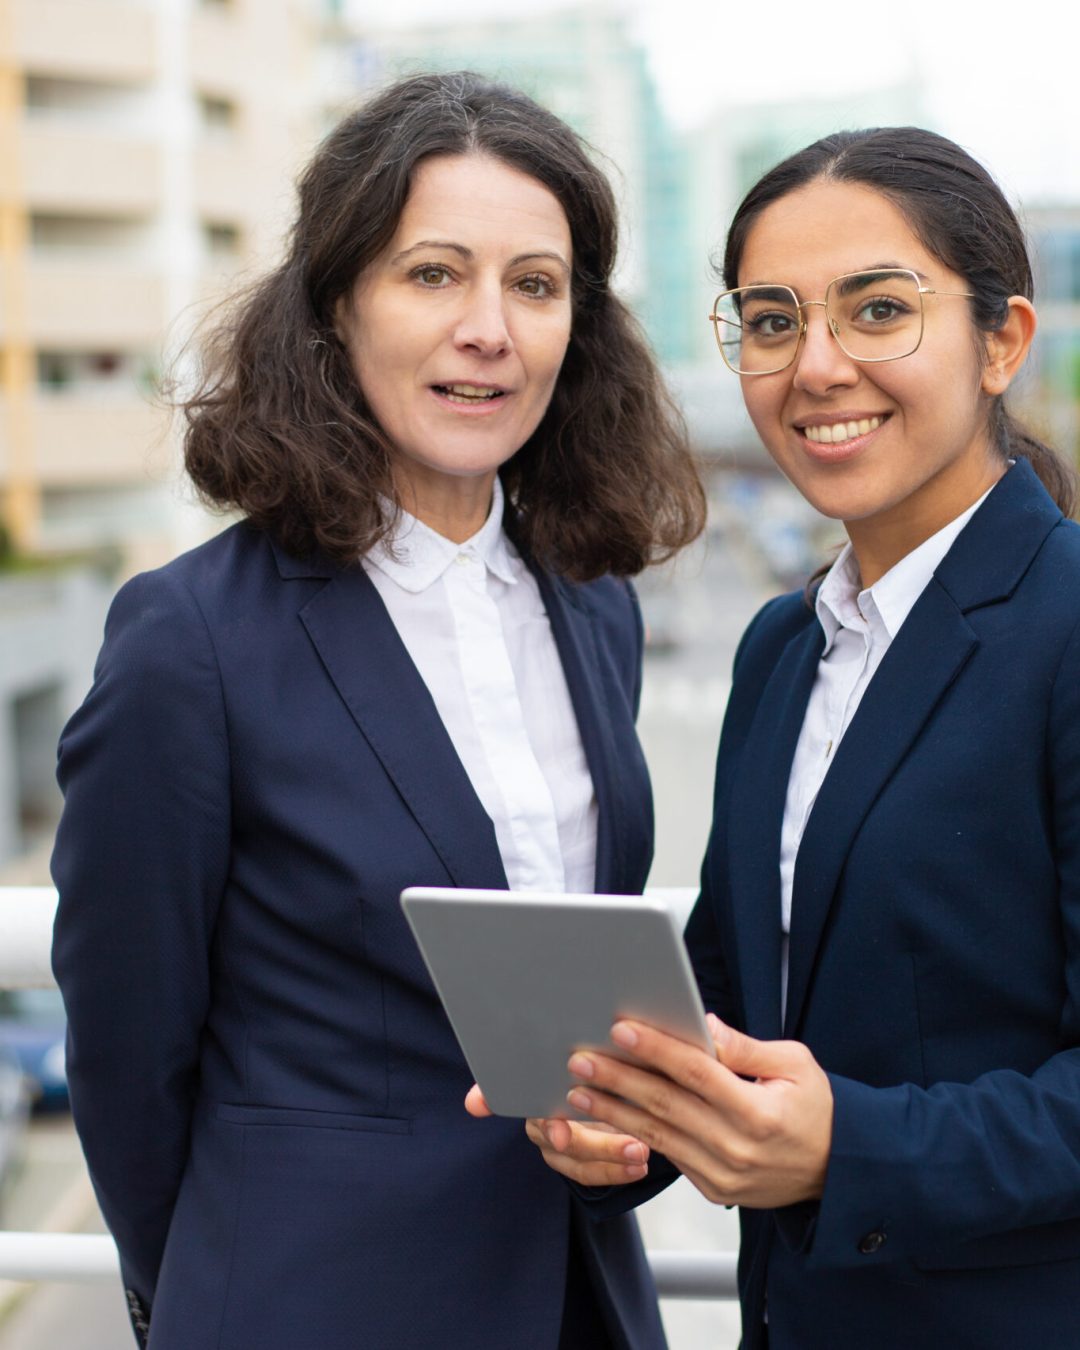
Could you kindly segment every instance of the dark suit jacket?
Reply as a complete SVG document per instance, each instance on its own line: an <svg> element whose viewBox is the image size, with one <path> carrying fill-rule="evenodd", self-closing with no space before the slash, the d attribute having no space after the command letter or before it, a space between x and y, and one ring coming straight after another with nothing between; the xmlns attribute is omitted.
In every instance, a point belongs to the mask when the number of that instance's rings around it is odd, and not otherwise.
<svg viewBox="0 0 1080 1350"><path fill-rule="evenodd" d="M53 961L70 1017L69 1070L75 1115L101 1205L118 1244L136 1324L149 1319L151 1350L308 1350L368 1346L376 1350L555 1350L576 1202L512 1120L472 1121L461 1106L471 1079L397 904L406 884L507 886L495 838L428 693L365 573L289 557L244 524L122 590L111 611L93 688L62 736L59 776L67 798L53 865L60 896ZM611 579L575 587L538 573L599 799L598 890L640 891L651 859L652 817L647 775L633 727L640 682L641 624L630 587ZM582 1253L617 1346L653 1350L664 1342L637 1231L619 1220L581 1225Z"/></svg>
<svg viewBox="0 0 1080 1350"><path fill-rule="evenodd" d="M837 1350L842 1347L1041 1350L1080 1344L1077 1314L1080 1285L1080 527L1065 521L1023 460L999 482L952 547L894 641L859 706L818 795L799 850L795 874L786 1023L781 1027L778 845L791 762L823 644L820 625L800 595L782 597L763 608L742 641L718 759L714 827L688 940L708 1004L755 1037L804 1040L832 1078L836 1118L825 1193L820 1205L744 1215L740 1271L746 1347L760 1346L767 1289L770 1350Z"/></svg>

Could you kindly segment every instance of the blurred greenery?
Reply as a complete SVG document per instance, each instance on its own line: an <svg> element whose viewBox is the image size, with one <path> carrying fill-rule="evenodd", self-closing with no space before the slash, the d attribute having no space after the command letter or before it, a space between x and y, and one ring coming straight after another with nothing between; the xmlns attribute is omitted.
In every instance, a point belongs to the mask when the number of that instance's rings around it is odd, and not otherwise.
<svg viewBox="0 0 1080 1350"><path fill-rule="evenodd" d="M19 551L15 546L9 529L0 521L0 577L18 575L50 575L81 567L88 568L107 578L116 577L124 559L119 545L107 544L84 549L48 553L30 553Z"/></svg>

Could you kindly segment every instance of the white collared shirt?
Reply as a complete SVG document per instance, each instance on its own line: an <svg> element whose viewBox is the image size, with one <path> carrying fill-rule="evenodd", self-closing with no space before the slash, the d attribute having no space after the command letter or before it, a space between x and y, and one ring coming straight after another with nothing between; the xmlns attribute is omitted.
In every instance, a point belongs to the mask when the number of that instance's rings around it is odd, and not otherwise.
<svg viewBox="0 0 1080 1350"><path fill-rule="evenodd" d="M897 563L872 586L862 590L857 561L850 544L846 545L823 580L816 597L816 613L826 638L793 760L785 802L780 851L782 954L782 1005L786 1006L788 954L794 872L798 850L814 803L838 746L886 652L943 558L988 493Z"/></svg>
<svg viewBox="0 0 1080 1350"><path fill-rule="evenodd" d="M497 479L490 514L480 531L462 544L452 542L403 511L393 537L373 548L362 562L427 688L476 793L493 824L506 875L512 890L593 891L595 884L597 807L594 790L563 669L536 580L502 530L503 492Z"/></svg>

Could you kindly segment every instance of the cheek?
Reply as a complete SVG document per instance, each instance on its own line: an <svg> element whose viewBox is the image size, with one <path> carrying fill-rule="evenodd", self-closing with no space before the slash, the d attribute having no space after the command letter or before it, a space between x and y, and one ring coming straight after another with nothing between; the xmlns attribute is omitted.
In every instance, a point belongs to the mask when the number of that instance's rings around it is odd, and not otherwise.
<svg viewBox="0 0 1080 1350"><path fill-rule="evenodd" d="M569 315L564 323L555 323L535 333L528 345L528 354L525 358L538 390L549 394L557 379L568 348L571 334Z"/></svg>
<svg viewBox="0 0 1080 1350"><path fill-rule="evenodd" d="M406 353L392 341L371 342L360 336L350 347L350 356L352 367L365 398L374 411L392 404L400 392L413 367Z"/></svg>
<svg viewBox="0 0 1080 1350"><path fill-rule="evenodd" d="M782 417L786 394L786 386L774 385L769 377L760 377L756 379L742 379L742 396L748 414L756 430L766 446L772 445L783 432Z"/></svg>

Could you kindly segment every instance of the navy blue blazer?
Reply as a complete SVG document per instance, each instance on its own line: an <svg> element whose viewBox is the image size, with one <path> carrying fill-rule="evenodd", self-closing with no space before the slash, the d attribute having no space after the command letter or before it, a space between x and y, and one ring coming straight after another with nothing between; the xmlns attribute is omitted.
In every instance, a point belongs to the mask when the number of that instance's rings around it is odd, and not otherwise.
<svg viewBox="0 0 1080 1350"><path fill-rule="evenodd" d="M75 1116L103 1212L117 1241L136 1328L154 1350L301 1350L362 1345L397 1350L555 1350L573 1228L614 1344L624 1350L659 1350L665 1344L640 1240L631 1220L577 1223L581 1205L528 1141L519 1120L472 1121L461 1106L471 1078L398 907L400 889L412 884L507 887L493 829L376 591L362 570L294 559L242 524L160 570L135 578L114 600L92 690L63 733L58 773L66 798L53 864L60 897L53 960L70 1019L68 1065ZM631 588L612 578L577 586L537 573L599 800L598 890L639 892L651 861L652 813L647 773L633 727L641 672L641 623Z"/></svg>
<svg viewBox="0 0 1080 1350"><path fill-rule="evenodd" d="M1017 461L974 514L910 613L868 688L818 794L799 851L794 879L787 1016L781 1027L779 847L789 770L824 641L820 625L801 595L782 596L762 609L742 640L719 753L713 831L687 936L707 1004L756 1038L794 1037L806 1043L830 1076L836 1101L832 1151L821 1204L743 1215L740 1279L746 1350L762 1345L767 1290L769 1350L837 1350L841 1347L1041 1350L1076 1345L1080 1257L1080 527L1063 519L1025 461Z"/></svg>

